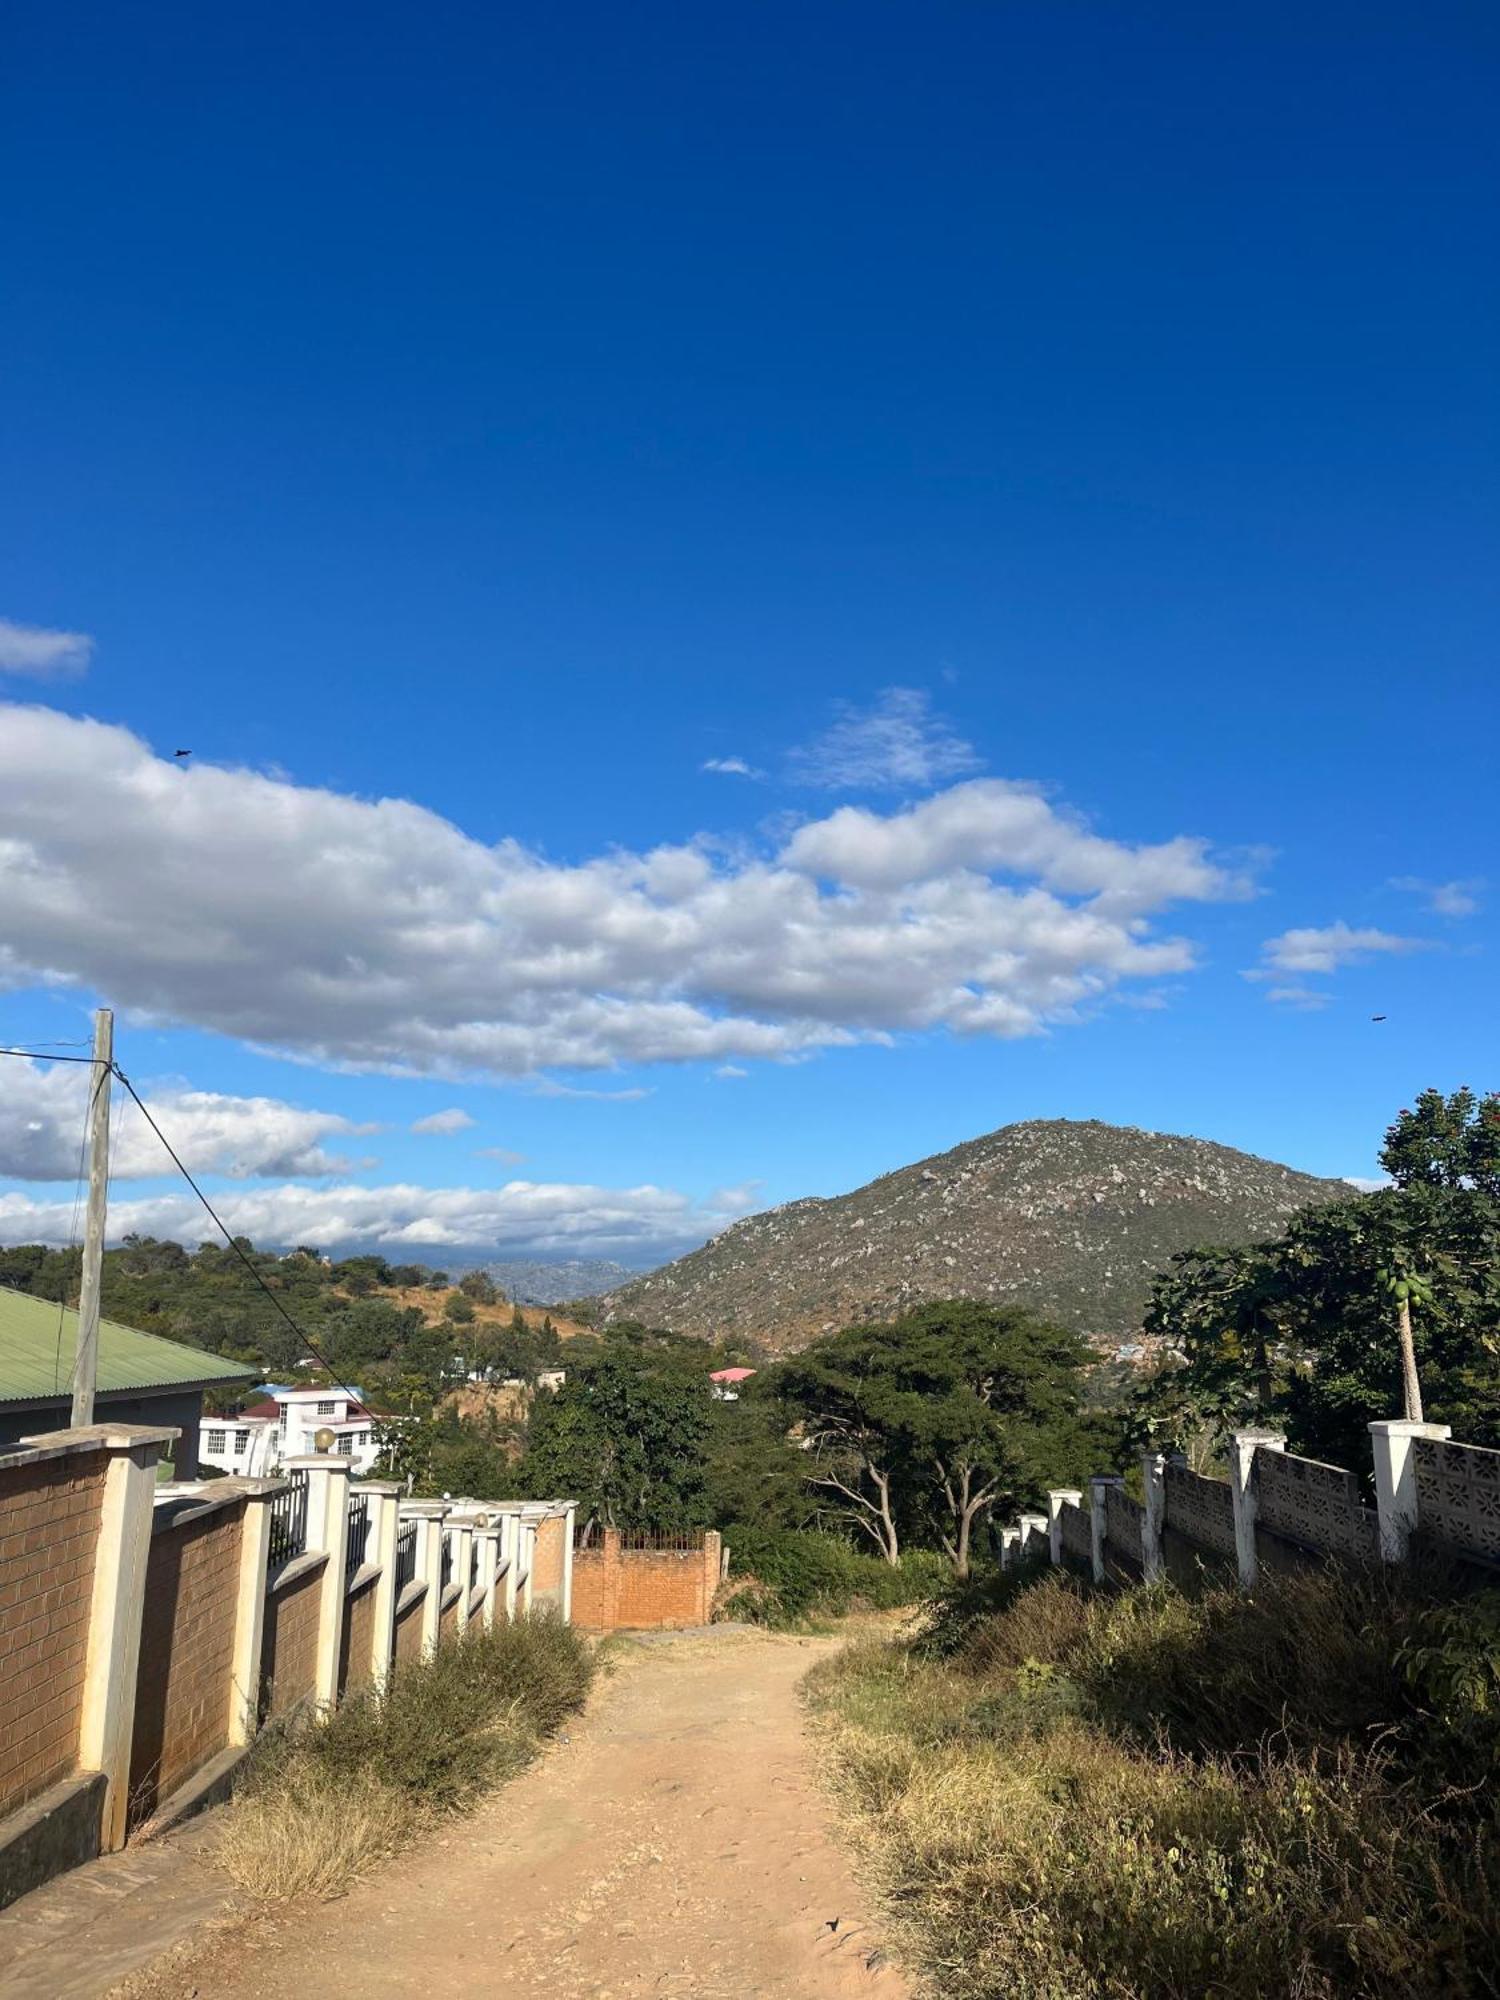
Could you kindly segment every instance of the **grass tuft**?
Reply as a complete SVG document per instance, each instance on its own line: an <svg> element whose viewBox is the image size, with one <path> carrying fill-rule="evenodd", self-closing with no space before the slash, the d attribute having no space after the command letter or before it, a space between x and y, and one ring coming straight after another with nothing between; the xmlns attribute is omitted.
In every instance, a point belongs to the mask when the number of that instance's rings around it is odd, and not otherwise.
<svg viewBox="0 0 1500 2000"><path fill-rule="evenodd" d="M256 1897L272 1901L341 1894L368 1866L406 1845L436 1819L461 1811L485 1791L519 1771L566 1716L583 1705L595 1669L589 1647L572 1629L555 1618L538 1618L467 1635L425 1661L398 1666L385 1699L367 1691L354 1694L336 1713L303 1729L267 1733L226 1816L218 1856L233 1878Z"/></svg>

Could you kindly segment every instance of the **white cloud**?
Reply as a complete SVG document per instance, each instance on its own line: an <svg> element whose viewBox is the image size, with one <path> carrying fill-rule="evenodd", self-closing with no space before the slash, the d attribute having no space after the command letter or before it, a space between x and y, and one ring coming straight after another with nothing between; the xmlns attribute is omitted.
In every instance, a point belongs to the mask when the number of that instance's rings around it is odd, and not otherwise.
<svg viewBox="0 0 1500 2000"><path fill-rule="evenodd" d="M758 780L764 777L765 773L738 756L707 758L700 766L701 772L741 776L751 779Z"/></svg>
<svg viewBox="0 0 1500 2000"><path fill-rule="evenodd" d="M722 1080L734 1080L745 1079L748 1075L748 1071L740 1066L732 1064L724 1064L715 1068L713 1075Z"/></svg>
<svg viewBox="0 0 1500 2000"><path fill-rule="evenodd" d="M554 1065L574 1073L640 1063L798 1058L822 1048L935 1029L1006 1037L1039 1033L1127 983L1154 984L1195 964L1190 940L1156 933L1151 920L1170 903L1238 897L1248 885L1193 838L1137 846L1100 837L1031 787L996 779L960 784L889 816L851 806L797 828L780 844L694 842L555 865L512 840L486 846L424 808L402 800L368 801L244 770L162 760L128 731L36 707L0 706L0 985L44 984L96 991L139 1020L207 1029L310 1061L397 1073L527 1077ZM86 795L88 813L58 809Z"/></svg>
<svg viewBox="0 0 1500 2000"><path fill-rule="evenodd" d="M75 677L86 671L94 648L94 640L86 634L28 626L0 617L0 673L43 679L63 679Z"/></svg>
<svg viewBox="0 0 1500 2000"><path fill-rule="evenodd" d="M652 1093L649 1088L639 1086L615 1089L571 1086L551 1078L541 1078L532 1085L532 1094L541 1097L609 1102L636 1102L648 1098Z"/></svg>
<svg viewBox="0 0 1500 2000"><path fill-rule="evenodd" d="M456 1107L439 1111L419 1118L412 1122L410 1129L412 1133L420 1135L450 1135L472 1127L477 1121L465 1110Z"/></svg>
<svg viewBox="0 0 1500 2000"><path fill-rule="evenodd" d="M789 754L790 774L801 783L834 790L922 789L977 768L981 761L974 749L931 709L930 697L922 690L896 687L885 690L868 710L841 703L836 721L822 735Z"/></svg>
<svg viewBox="0 0 1500 2000"><path fill-rule="evenodd" d="M324 1150L325 1139L366 1134L376 1129L335 1114L307 1110L272 1098L231 1096L170 1084L141 1092L148 1107L188 1170L234 1177L332 1174L349 1170L353 1161ZM90 1069L83 1065L6 1060L0 1080L0 1178L71 1181L77 1175ZM121 1097L115 1116L110 1160L112 1176L121 1179L156 1177L176 1172L161 1145L133 1104Z"/></svg>
<svg viewBox="0 0 1500 2000"><path fill-rule="evenodd" d="M1402 892L1421 896L1434 913L1453 919L1469 917L1478 913L1481 907L1479 893L1487 887L1483 878L1467 878L1435 883L1414 877L1393 877L1389 886Z"/></svg>
<svg viewBox="0 0 1500 2000"><path fill-rule="evenodd" d="M1291 929L1263 943L1265 969L1251 976L1268 978L1275 974L1303 975L1332 973L1344 964L1359 962L1373 955L1401 955L1428 948L1427 941L1396 935L1374 928L1354 928L1341 920L1326 926Z"/></svg>
<svg viewBox="0 0 1500 2000"><path fill-rule="evenodd" d="M304 1243L321 1248L358 1247L387 1251L433 1248L537 1256L624 1256L638 1261L667 1258L705 1239L747 1211L753 1197L750 1189L727 1189L700 1203L678 1192L649 1185L625 1189L513 1180L498 1188L425 1188L404 1184L380 1187L283 1185L216 1196L215 1204L229 1229L269 1248ZM108 1215L111 1242L133 1232L196 1242L208 1233L202 1210L189 1194L113 1201ZM43 1202L22 1194L0 1194L0 1243L67 1242L73 1227L72 1201Z"/></svg>

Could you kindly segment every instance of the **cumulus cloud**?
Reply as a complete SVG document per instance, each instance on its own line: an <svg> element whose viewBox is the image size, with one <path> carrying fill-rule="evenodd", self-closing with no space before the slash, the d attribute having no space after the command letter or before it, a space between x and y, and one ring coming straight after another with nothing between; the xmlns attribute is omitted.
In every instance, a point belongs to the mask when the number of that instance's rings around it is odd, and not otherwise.
<svg viewBox="0 0 1500 2000"><path fill-rule="evenodd" d="M979 768L978 754L931 707L930 697L923 690L896 687L885 690L869 709L840 703L836 720L823 734L789 754L788 772L798 782L826 789L849 790L921 789Z"/></svg>
<svg viewBox="0 0 1500 2000"><path fill-rule="evenodd" d="M738 1065L730 1064L724 1064L715 1068L713 1075L722 1080L738 1080L746 1078L748 1074L747 1070Z"/></svg>
<svg viewBox="0 0 1500 2000"><path fill-rule="evenodd" d="M412 1133L420 1135L451 1135L472 1127L477 1121L463 1109L455 1107L428 1114L413 1121L410 1127Z"/></svg>
<svg viewBox="0 0 1500 2000"><path fill-rule="evenodd" d="M327 1139L367 1134L376 1129L335 1114L308 1110L268 1097L239 1097L169 1085L141 1092L151 1112L190 1172L219 1173L233 1178L330 1174L349 1170L354 1161L324 1149ZM0 1080L0 1177L38 1181L72 1180L77 1174L90 1071L86 1065L9 1061ZM110 1170L117 1179L155 1177L174 1172L169 1157L136 1108L126 1100L118 1110L112 1135Z"/></svg>
<svg viewBox="0 0 1500 2000"><path fill-rule="evenodd" d="M1270 1003L1285 1005L1304 1011L1320 1010L1328 1005L1331 997L1327 992L1296 985L1281 985L1268 988L1264 997Z"/></svg>
<svg viewBox="0 0 1500 2000"><path fill-rule="evenodd" d="M757 780L764 777L765 773L738 756L706 758L699 768L704 772L727 775L735 775Z"/></svg>
<svg viewBox="0 0 1500 2000"><path fill-rule="evenodd" d="M1355 928L1340 920L1327 926L1291 929L1263 943L1264 970L1252 976L1330 974L1345 964L1359 962L1374 955L1399 955L1427 949L1426 941L1393 934L1372 927Z"/></svg>
<svg viewBox="0 0 1500 2000"><path fill-rule="evenodd" d="M957 785L889 815L850 806L761 844L713 845L704 840L556 865L510 839L488 846L410 801L365 800L250 771L164 761L127 730L34 707L0 706L0 984L70 985L103 993L138 1019L209 1029L306 1060L397 1073L528 1077L555 1065L573 1073L638 1063L796 1058L827 1047L928 1029L999 1036L1034 1035L1130 981L1150 984L1194 966L1193 944L1152 927L1168 905L1237 897L1248 885L1195 838L1137 845L1102 838L1030 786L990 778ZM89 812L60 812L57 801L84 796Z"/></svg>
<svg viewBox="0 0 1500 2000"><path fill-rule="evenodd" d="M0 617L0 673L42 679L67 679L81 674L87 669L94 647L94 640L86 634L29 626Z"/></svg>
<svg viewBox="0 0 1500 2000"><path fill-rule="evenodd" d="M268 1247L303 1243L323 1249L360 1247L385 1252L431 1248L541 1257L595 1255L643 1261L674 1256L748 1212L750 1189L727 1189L701 1203L673 1190L647 1185L625 1189L513 1180L498 1188L429 1189L411 1185L311 1187L292 1184L216 1196L216 1206L230 1229ZM191 1196L174 1194L112 1202L108 1216L112 1242L131 1232L195 1241L204 1234L202 1212ZM0 1244L68 1241L73 1224L72 1204L15 1193L0 1195Z"/></svg>
<svg viewBox="0 0 1500 2000"><path fill-rule="evenodd" d="M1437 883L1414 877L1404 876L1391 879L1390 886L1394 889L1419 896L1434 913L1450 918L1464 918L1477 914L1481 907L1479 894L1487 885L1482 878L1458 879Z"/></svg>

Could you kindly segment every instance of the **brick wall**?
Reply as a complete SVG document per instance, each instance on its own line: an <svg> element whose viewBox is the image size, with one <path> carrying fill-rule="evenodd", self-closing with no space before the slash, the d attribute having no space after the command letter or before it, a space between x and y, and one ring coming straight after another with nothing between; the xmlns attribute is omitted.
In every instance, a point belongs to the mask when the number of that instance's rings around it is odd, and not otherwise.
<svg viewBox="0 0 1500 2000"><path fill-rule="evenodd" d="M420 1659L422 1647L422 1619L425 1597L418 1595L406 1611L398 1617L395 1630L394 1658L399 1662L413 1662Z"/></svg>
<svg viewBox="0 0 1500 2000"><path fill-rule="evenodd" d="M312 1564L286 1588L272 1590L267 1597L262 1655L262 1673L266 1715L282 1715L313 1694L316 1684L316 1658L320 1588L324 1563Z"/></svg>
<svg viewBox="0 0 1500 2000"><path fill-rule="evenodd" d="M446 1641L456 1636L458 1631L458 1597L456 1596L442 1611L439 1627L440 1641Z"/></svg>
<svg viewBox="0 0 1500 2000"><path fill-rule="evenodd" d="M351 1689L358 1689L368 1684L372 1676L375 1624L376 1587L373 1581L355 1593L346 1596L342 1623L338 1694L340 1699Z"/></svg>
<svg viewBox="0 0 1500 2000"><path fill-rule="evenodd" d="M0 1814L20 1804L75 1769L97 1540L106 1467L105 1454L88 1452L0 1470Z"/></svg>
<svg viewBox="0 0 1500 2000"><path fill-rule="evenodd" d="M226 1746L244 1501L181 1522L159 1521L151 1541L145 1591L130 1772L130 1816L133 1824L149 1818L159 1802Z"/></svg>
<svg viewBox="0 0 1500 2000"><path fill-rule="evenodd" d="M678 1629L707 1623L719 1581L721 1542L717 1533L705 1534L699 1547L687 1549L624 1549L618 1531L606 1530L601 1546L576 1550L574 1560L572 1620L579 1628L596 1631L623 1629Z"/></svg>

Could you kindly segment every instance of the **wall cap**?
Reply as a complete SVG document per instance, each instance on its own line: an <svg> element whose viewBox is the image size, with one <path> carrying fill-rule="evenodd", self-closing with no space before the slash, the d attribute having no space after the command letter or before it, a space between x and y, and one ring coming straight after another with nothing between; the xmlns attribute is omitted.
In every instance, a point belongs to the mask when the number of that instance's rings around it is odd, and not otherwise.
<svg viewBox="0 0 1500 2000"><path fill-rule="evenodd" d="M1381 1420L1368 1423L1367 1428L1372 1435L1431 1439L1439 1441L1450 1439L1453 1431L1449 1425L1403 1420Z"/></svg>
<svg viewBox="0 0 1500 2000"><path fill-rule="evenodd" d="M52 1455L68 1450L109 1449L132 1449L154 1443L165 1444L178 1440L182 1434L181 1427L132 1425L121 1423L103 1423L93 1425L67 1428L26 1436L21 1441L23 1446Z"/></svg>

